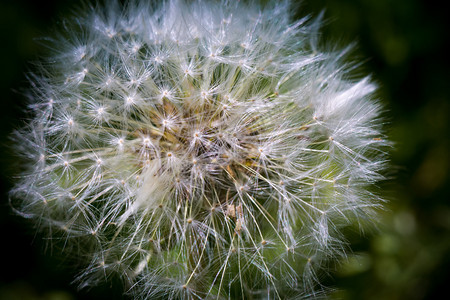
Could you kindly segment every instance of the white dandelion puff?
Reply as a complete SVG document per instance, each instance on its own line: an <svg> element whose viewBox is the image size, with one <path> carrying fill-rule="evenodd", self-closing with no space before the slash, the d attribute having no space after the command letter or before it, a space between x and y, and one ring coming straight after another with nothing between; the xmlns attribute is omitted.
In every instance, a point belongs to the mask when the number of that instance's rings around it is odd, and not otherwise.
<svg viewBox="0 0 450 300"><path fill-rule="evenodd" d="M345 55L348 50L322 50L317 41L320 19L305 18L292 23L289 1L271 2L263 7L225 0L216 2L165 0L160 5L134 0L123 6L116 4L93 8L73 20L73 31L69 21L53 45L55 52L32 78L34 93L32 108L36 116L17 135L17 145L28 167L11 193L12 205L22 216L33 219L52 236L62 236L68 253L74 244L84 249L85 267L77 279L81 286L96 285L116 274L126 281L134 297L149 299L275 299L319 297L323 288L319 279L328 261L345 255L346 247L341 231L343 227L375 222L377 209L382 201L372 187L383 178L388 143L381 132L380 106L374 98L376 87L368 77L355 80Z"/></svg>

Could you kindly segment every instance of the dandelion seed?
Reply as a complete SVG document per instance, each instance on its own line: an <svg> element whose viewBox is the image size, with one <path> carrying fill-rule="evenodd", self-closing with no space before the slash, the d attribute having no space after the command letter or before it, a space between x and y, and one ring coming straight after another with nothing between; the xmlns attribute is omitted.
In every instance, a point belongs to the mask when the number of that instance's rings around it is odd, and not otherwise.
<svg viewBox="0 0 450 300"><path fill-rule="evenodd" d="M64 251L82 248L85 266L76 280L82 287L95 285L114 276L122 277L134 297L141 299L284 299L319 294L325 289L318 279L330 260L345 255L346 246L340 230L346 226L373 222L382 198L374 194L372 186L383 178L388 142L382 133L379 104L374 100L375 87L369 77L349 80L352 68L343 51L322 51L316 42L320 19L305 18L292 24L289 1L270 1L264 8L235 1L217 2L166 0L160 5L141 0L131 0L125 5L114 4L96 7L66 23L68 40L54 40L53 48L59 53L65 44L76 45L68 54L50 57L52 64L41 64L33 79L34 120L15 136L27 167L11 194L16 210L32 219L51 235L50 241L64 240Z"/></svg>

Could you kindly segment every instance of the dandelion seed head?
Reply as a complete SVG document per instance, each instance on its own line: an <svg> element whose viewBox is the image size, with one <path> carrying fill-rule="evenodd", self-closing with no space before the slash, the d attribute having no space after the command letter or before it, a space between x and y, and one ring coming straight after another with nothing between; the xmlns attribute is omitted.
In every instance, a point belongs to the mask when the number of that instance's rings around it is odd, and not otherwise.
<svg viewBox="0 0 450 300"><path fill-rule="evenodd" d="M117 275L125 280L137 298L190 299L266 298L283 299L296 292L303 295L314 295L323 288L318 279L330 259L345 256L345 243L340 230L348 225L373 223L382 198L374 193L373 186L383 178L388 142L382 133L379 105L374 98L376 87L369 78L352 79L344 51L320 49L317 39L320 20L307 17L292 23L289 1L272 1L263 7L231 1L214 2L167 0L158 5L134 0L123 6L115 3L90 9L67 24L75 29L54 42L55 53L34 78L34 120L16 136L28 166L11 194L16 209L32 219L51 235L62 236L66 244L86 248L86 266L77 279L81 287L94 285Z"/></svg>

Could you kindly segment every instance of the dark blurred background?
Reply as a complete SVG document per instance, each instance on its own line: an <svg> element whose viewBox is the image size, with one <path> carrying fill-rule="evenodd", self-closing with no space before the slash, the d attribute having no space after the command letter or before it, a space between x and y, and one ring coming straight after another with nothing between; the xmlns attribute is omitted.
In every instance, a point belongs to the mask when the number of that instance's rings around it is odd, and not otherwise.
<svg viewBox="0 0 450 300"><path fill-rule="evenodd" d="M330 297L334 299L433 299L445 297L450 279L450 154L450 73L449 20L448 11L435 1L405 0L310 0L300 5L298 15L317 14L324 9L326 22L323 32L323 40L344 45L356 41L358 46L353 54L365 61L363 71L373 74L373 78L380 86L379 95L387 110L387 133L395 145L392 154L392 170L395 177L382 185L390 201L381 219L379 229L369 233L363 238L351 238L353 252L348 259L337 265L327 283L338 289ZM8 138L11 131L22 124L24 103L23 89L28 86L24 73L31 67L27 63L46 51L35 39L49 35L60 18L70 14L79 1L65 1L3 0L0 4L0 115L0 177L1 198L0 207L0 299L68 300L73 299L122 299L120 287L108 285L87 291L79 291L70 283L78 271L69 267L50 249L45 250L45 243L40 236L35 236L31 225L25 220L12 214L8 204L7 194L14 181Z"/></svg>

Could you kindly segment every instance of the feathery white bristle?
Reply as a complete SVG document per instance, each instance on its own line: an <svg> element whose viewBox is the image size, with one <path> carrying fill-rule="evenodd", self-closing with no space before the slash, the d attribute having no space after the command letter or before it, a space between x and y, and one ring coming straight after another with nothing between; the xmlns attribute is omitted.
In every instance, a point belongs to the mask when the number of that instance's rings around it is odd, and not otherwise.
<svg viewBox="0 0 450 300"><path fill-rule="evenodd" d="M63 235L67 245L80 244L89 260L78 280L82 286L95 285L116 273L133 286L131 290L137 298L192 299L268 298L283 299L296 293L306 296L318 295L320 273L327 260L345 255L345 244L340 233L340 228L356 223L372 222L380 199L372 189L373 184L382 179L387 142L381 133L380 108L372 96L376 88L369 77L350 81L343 57L346 51L321 51L316 41L320 19L305 18L292 24L289 1L271 2L264 7L231 1L212 2L167 0L158 5L136 0L122 6L116 3L90 10L73 20L73 27L66 25L53 47L55 52L31 78L34 86L31 108L36 116L16 137L21 151L28 161L28 169L11 193L23 216L33 218L53 235Z"/></svg>

